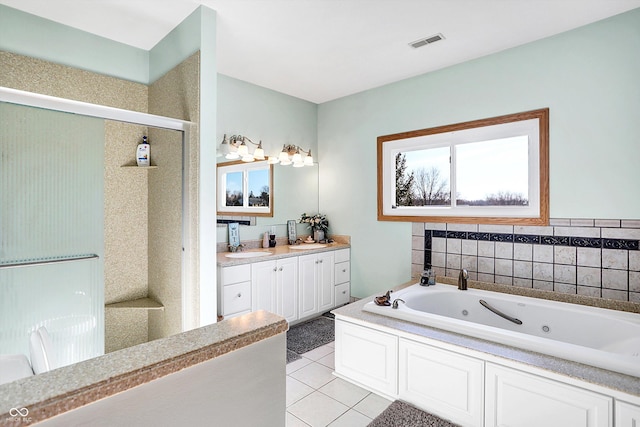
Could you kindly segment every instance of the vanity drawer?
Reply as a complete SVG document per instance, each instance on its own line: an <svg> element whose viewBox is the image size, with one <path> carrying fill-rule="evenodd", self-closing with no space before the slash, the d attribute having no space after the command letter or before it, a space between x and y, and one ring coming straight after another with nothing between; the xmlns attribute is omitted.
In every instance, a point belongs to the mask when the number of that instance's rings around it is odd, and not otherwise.
<svg viewBox="0 0 640 427"><path fill-rule="evenodd" d="M335 284L338 285L350 281L350 264L348 261L346 262L335 263Z"/></svg>
<svg viewBox="0 0 640 427"><path fill-rule="evenodd" d="M224 304L223 302L224 311L223 315L227 316L244 310L251 311L251 282L247 281L223 287L223 296Z"/></svg>
<svg viewBox="0 0 640 427"><path fill-rule="evenodd" d="M335 251L335 263L339 263L351 260L350 259L350 249L341 249Z"/></svg>
<svg viewBox="0 0 640 427"><path fill-rule="evenodd" d="M350 299L350 283L345 283L335 287L335 306L337 307L349 303Z"/></svg>
<svg viewBox="0 0 640 427"><path fill-rule="evenodd" d="M251 264L245 264L236 266L224 267L222 270L222 286L251 280Z"/></svg>

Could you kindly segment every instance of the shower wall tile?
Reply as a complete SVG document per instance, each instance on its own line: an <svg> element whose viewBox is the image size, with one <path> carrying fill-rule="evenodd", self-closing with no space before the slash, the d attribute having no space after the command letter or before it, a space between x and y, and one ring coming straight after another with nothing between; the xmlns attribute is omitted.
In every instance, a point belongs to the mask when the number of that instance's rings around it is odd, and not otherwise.
<svg viewBox="0 0 640 427"><path fill-rule="evenodd" d="M477 273L478 280L489 282L598 297L637 301L640 297L640 220L569 218L560 218L550 220L550 226L524 226L445 224L428 224L424 226L425 248L420 247L420 239L413 240L414 248L424 251L424 261L430 259L434 267L451 277L457 277L460 268L465 268L471 273ZM412 256L412 262L419 262L421 256ZM431 249L426 248L428 237L431 237Z"/></svg>

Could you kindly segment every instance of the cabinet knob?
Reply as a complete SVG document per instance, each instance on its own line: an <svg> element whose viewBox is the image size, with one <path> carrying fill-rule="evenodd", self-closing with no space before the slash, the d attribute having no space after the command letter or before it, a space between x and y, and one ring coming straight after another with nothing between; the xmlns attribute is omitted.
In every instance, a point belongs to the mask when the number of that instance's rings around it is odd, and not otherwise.
<svg viewBox="0 0 640 427"><path fill-rule="evenodd" d="M318 264L320 262L317 260L316 259L315 264Z"/></svg>
<svg viewBox="0 0 640 427"><path fill-rule="evenodd" d="M323 260L319 260L320 263L323 263Z"/></svg>
<svg viewBox="0 0 640 427"><path fill-rule="evenodd" d="M279 271L283 271L283 267L281 267L280 266Z"/></svg>
<svg viewBox="0 0 640 427"><path fill-rule="evenodd" d="M345 273L346 271L346 269L343 269L342 272Z"/></svg>
<svg viewBox="0 0 640 427"><path fill-rule="evenodd" d="M238 298L241 298L242 296L241 292L240 294L239 292L237 295Z"/></svg>
<svg viewBox="0 0 640 427"><path fill-rule="evenodd" d="M343 289L342 294L346 294L346 290L344 290Z"/></svg>
<svg viewBox="0 0 640 427"><path fill-rule="evenodd" d="M277 271L277 267L274 267L273 270L275 273Z"/></svg>

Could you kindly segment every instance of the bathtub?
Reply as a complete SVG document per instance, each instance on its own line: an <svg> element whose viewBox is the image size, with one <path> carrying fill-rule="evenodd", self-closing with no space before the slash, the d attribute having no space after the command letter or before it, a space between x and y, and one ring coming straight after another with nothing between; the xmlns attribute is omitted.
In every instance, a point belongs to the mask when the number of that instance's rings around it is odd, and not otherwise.
<svg viewBox="0 0 640 427"><path fill-rule="evenodd" d="M499 343L553 356L633 376L640 377L640 314L624 312L474 289L460 291L454 286L440 284L426 287L416 284L391 294L391 301L402 299L397 309L387 306L379 306L372 302L365 305L363 310L374 313ZM482 306L481 300L491 308Z"/></svg>

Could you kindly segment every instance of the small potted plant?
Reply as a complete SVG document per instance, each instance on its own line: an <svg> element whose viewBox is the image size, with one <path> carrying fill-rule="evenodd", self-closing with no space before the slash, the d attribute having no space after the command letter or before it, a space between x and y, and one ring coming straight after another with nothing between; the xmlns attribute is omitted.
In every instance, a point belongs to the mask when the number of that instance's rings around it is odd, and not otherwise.
<svg viewBox="0 0 640 427"><path fill-rule="evenodd" d="M329 223L325 215L320 213L313 215L307 215L306 213L302 213L300 220L300 223L306 223L310 227L313 237L314 241L319 242L325 240L327 236L328 229Z"/></svg>

